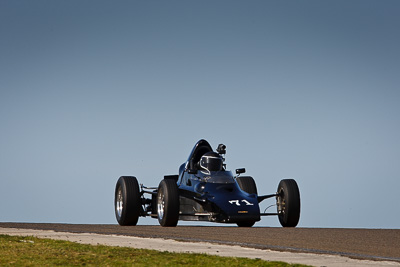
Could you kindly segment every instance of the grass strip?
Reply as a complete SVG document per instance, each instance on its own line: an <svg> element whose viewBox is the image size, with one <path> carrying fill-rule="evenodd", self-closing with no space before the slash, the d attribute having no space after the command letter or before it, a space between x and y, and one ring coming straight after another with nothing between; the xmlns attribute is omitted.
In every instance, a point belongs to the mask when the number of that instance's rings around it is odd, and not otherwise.
<svg viewBox="0 0 400 267"><path fill-rule="evenodd" d="M69 266L171 266L265 266L275 266L279 267L288 266L306 266L296 264L294 265L282 262L271 262L255 259L224 257L192 253L178 253L162 252L154 250L142 249L136 249L124 247L116 247L100 245L93 245L79 244L74 242L27 237L0 235L0 266L52 266L56 265Z"/></svg>

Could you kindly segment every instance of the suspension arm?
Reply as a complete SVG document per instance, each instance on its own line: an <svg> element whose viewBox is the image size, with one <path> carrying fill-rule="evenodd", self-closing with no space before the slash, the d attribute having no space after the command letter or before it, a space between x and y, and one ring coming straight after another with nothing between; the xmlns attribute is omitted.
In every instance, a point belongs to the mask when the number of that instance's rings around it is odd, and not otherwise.
<svg viewBox="0 0 400 267"><path fill-rule="evenodd" d="M279 215L279 213L260 213L260 216L274 216Z"/></svg>
<svg viewBox="0 0 400 267"><path fill-rule="evenodd" d="M142 184L140 184L141 189L141 193L140 191L141 195L143 195L145 193L153 195L157 195L157 191L155 191L159 188L155 187L147 187ZM154 190L152 191L147 191L149 190ZM146 189L148 190L145 190Z"/></svg>
<svg viewBox="0 0 400 267"><path fill-rule="evenodd" d="M274 194L266 195L262 196L258 196L257 199L259 203L266 199L278 196L278 194L276 193Z"/></svg>

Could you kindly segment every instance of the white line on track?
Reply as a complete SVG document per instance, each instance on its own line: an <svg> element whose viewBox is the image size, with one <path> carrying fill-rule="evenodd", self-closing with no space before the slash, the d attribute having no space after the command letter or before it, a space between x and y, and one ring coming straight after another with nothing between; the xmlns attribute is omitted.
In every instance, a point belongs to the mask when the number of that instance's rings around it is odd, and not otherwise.
<svg viewBox="0 0 400 267"><path fill-rule="evenodd" d="M204 253L212 255L234 257L257 258L268 261L282 261L290 263L294 263L305 264L315 266L327 266L331 267L348 266L354 267L375 266L400 266L400 263L389 261L380 261L358 260L336 255L327 255L307 253L301 253L283 252L242 247L238 246L223 245L201 242L180 242L175 240L155 238L143 238L130 236L112 235L106 235L87 233L73 233L57 232L50 230L35 230L27 229L5 228L0 228L0 234L19 236L33 236L41 238L46 238L58 240L65 240L85 244L115 246L128 247L146 249L152 249L160 251L194 253Z"/></svg>

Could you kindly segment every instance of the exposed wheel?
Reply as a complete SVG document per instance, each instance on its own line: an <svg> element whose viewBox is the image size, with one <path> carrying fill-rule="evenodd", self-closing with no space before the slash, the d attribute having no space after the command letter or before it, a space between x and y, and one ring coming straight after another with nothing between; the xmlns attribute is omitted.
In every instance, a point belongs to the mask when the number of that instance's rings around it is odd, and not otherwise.
<svg viewBox="0 0 400 267"><path fill-rule="evenodd" d="M249 176L240 176L242 177L237 177L236 180L240 188L244 191L250 194L258 194L257 192L257 188L255 182L253 178Z"/></svg>
<svg viewBox="0 0 400 267"><path fill-rule="evenodd" d="M255 223L255 221L248 221L246 222L239 222L236 224L240 227L252 227Z"/></svg>
<svg viewBox="0 0 400 267"><path fill-rule="evenodd" d="M178 224L180 206L179 201L179 194L177 185L175 181L171 179L165 179L160 182L158 189L157 196L157 212L158 220L161 226L170 227L174 227Z"/></svg>
<svg viewBox="0 0 400 267"><path fill-rule="evenodd" d="M277 205L278 217L280 222L283 227L294 227L298 224L300 216L300 195L298 186L295 180L291 179L284 179L286 180L281 180L278 186L277 193L278 193L277 200Z"/></svg>
<svg viewBox="0 0 400 267"><path fill-rule="evenodd" d="M115 211L116 218L119 224L123 226L136 225L140 214L141 204L140 194L138 182L136 178L132 176L121 176L117 182L115 192L115 197L114 201Z"/></svg>

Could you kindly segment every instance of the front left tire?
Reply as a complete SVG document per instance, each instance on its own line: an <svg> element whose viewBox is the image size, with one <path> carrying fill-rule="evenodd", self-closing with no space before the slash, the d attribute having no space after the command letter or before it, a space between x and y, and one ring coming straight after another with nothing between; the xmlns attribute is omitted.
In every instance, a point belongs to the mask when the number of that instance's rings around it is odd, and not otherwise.
<svg viewBox="0 0 400 267"><path fill-rule="evenodd" d="M120 226L133 226L137 224L140 215L141 205L141 200L139 186L136 177L130 176L121 176L117 182L115 192L114 205L116 218Z"/></svg>
<svg viewBox="0 0 400 267"><path fill-rule="evenodd" d="M296 227L299 221L300 217L300 194L298 186L295 180L291 179L285 179L280 181L277 191L277 197L276 201L277 205L278 217L280 222L283 227Z"/></svg>

